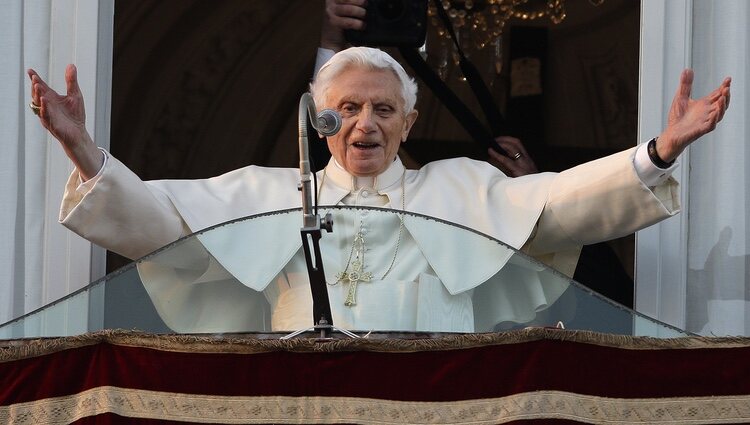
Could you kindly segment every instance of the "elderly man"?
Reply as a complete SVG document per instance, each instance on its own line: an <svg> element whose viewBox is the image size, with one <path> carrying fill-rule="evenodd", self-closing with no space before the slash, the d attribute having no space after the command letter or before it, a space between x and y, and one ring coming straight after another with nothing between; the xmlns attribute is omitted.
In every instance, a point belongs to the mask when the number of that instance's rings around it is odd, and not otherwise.
<svg viewBox="0 0 750 425"><path fill-rule="evenodd" d="M690 143L713 129L721 119L729 103L729 78L703 99L689 99L693 73L683 71L666 130L650 143L558 174L546 173L511 179L486 163L462 159L440 161L416 170L406 170L397 156L398 146L405 141L415 120L416 85L395 60L379 49L351 48L338 53L322 67L311 87L317 106L337 110L344 120L341 131L327 140L333 159L317 176L320 205L383 206L427 214L476 229L527 252L570 274L581 245L627 234L677 213L676 183L668 177L673 161ZM42 124L59 140L76 167L68 182L60 216L61 223L94 243L135 259L190 233L237 217L299 206L298 170L250 166L208 180L143 182L110 154L97 148L85 128L83 99L78 87L75 66L66 69L67 95L58 95L32 70L28 71L32 82L32 106ZM429 330L474 330L472 321L456 325L453 317L443 318L445 323L425 323L424 293L447 304L471 308L471 285L451 281L449 272L438 272L424 230L397 217L348 215L338 231L324 237L328 252L340 252L325 260L335 324L352 329ZM299 238L277 238L267 235L257 242L274 251L275 264L256 265L266 271L238 278L244 286L229 283L230 277L214 279L214 286L195 291L190 282L175 282L168 271L145 263L140 270L158 311L171 328L186 331L249 330L265 318L257 310L268 310L274 330L294 330L311 325L309 287L303 277L304 265ZM352 257L369 250L368 261L357 263L358 271L372 273L374 279L354 295L351 290ZM207 246L221 269L220 248ZM494 320L514 320L500 312ZM502 269L506 259L498 259L497 270ZM511 292L494 296L524 296ZM546 300L529 300L532 305Z"/></svg>

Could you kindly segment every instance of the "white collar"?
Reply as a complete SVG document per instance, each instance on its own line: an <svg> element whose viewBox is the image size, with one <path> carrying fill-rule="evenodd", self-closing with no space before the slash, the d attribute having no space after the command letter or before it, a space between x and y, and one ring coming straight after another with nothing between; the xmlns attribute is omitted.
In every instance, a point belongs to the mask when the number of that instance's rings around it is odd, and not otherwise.
<svg viewBox="0 0 750 425"><path fill-rule="evenodd" d="M350 192L353 192L362 187L371 187L382 194L388 189L395 185L399 185L405 168L399 157L396 158L385 171L374 177L357 177L352 175L347 171L332 157L326 169L326 178L330 180L335 185Z"/></svg>

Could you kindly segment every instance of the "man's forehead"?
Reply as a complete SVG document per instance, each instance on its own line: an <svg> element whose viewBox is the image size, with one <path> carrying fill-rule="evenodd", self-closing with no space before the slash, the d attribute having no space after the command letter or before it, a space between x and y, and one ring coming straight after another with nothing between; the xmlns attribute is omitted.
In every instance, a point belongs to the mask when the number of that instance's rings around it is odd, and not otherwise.
<svg viewBox="0 0 750 425"><path fill-rule="evenodd" d="M391 103L401 101L401 85L399 80L392 70L386 69L351 68L344 70L332 79L328 92L328 97L330 101L341 102L347 101L360 103L366 101L376 103Z"/></svg>
<svg viewBox="0 0 750 425"><path fill-rule="evenodd" d="M398 93L385 93L376 95L360 92L362 91L350 90L348 91L342 91L338 93L333 97L329 96L329 100L336 102L340 104L350 102L359 104L363 103L384 104L397 104L402 102Z"/></svg>
<svg viewBox="0 0 750 425"><path fill-rule="evenodd" d="M343 69L339 72L331 79L334 86L339 82L346 80L350 83L360 84L363 82L367 82L376 81L384 84L391 85L398 89L400 85L400 81L398 75L392 69L386 68L376 68L361 66L350 66Z"/></svg>

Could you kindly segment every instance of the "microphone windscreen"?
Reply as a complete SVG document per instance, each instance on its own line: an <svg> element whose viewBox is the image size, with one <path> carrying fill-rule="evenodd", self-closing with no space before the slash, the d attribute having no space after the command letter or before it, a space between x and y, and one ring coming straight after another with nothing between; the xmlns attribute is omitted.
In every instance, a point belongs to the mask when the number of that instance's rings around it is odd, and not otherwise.
<svg viewBox="0 0 750 425"><path fill-rule="evenodd" d="M335 135L341 128L342 124L342 119L338 112L331 109L324 109L317 114L317 126L316 130L324 137Z"/></svg>

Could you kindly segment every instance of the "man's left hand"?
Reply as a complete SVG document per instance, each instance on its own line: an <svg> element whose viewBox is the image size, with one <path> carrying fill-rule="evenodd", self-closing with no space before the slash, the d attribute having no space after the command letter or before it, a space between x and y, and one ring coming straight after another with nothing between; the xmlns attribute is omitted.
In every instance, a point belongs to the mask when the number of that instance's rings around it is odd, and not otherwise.
<svg viewBox="0 0 750 425"><path fill-rule="evenodd" d="M730 99L730 90L731 78L726 78L719 87L706 96L699 99L690 99L693 80L693 70L687 69L682 72L679 85L669 112L668 125L659 137L656 143L656 149L659 156L664 162L670 162L677 158L682 151L694 141L713 130L723 117L729 105Z"/></svg>

